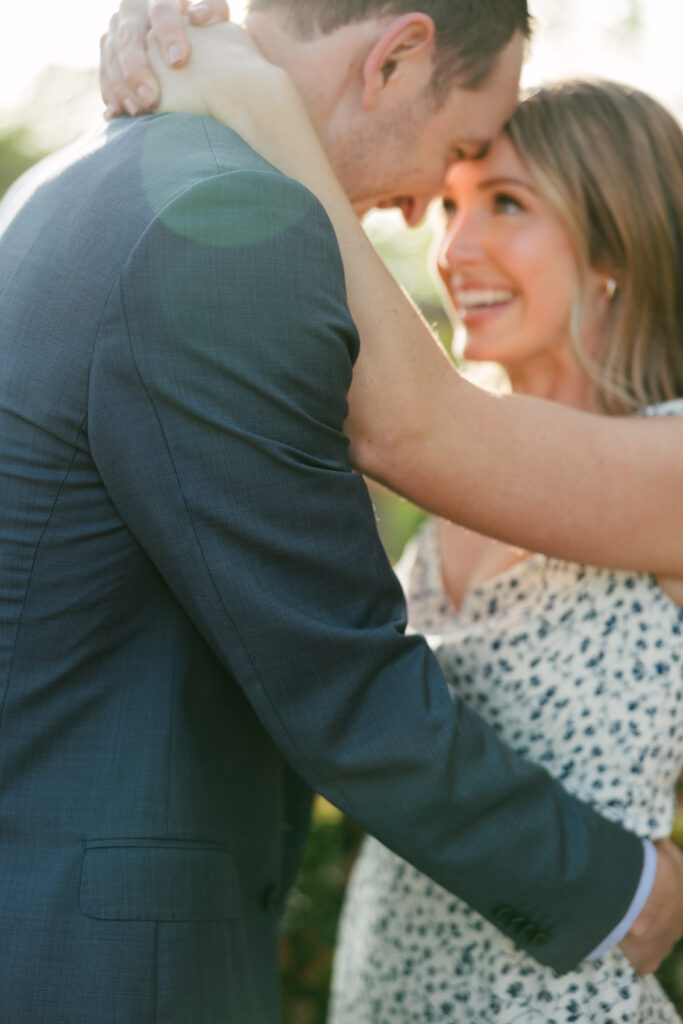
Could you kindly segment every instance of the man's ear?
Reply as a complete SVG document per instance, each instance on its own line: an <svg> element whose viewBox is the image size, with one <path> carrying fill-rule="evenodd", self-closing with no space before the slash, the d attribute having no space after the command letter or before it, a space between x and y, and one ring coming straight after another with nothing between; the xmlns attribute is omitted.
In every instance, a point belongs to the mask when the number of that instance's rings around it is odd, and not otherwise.
<svg viewBox="0 0 683 1024"><path fill-rule="evenodd" d="M429 58L431 64L431 52L435 31L434 21L426 14L419 12L410 12L394 20L383 32L368 55L363 66L363 87L362 105L364 109L370 109L376 105L381 94L391 79L408 66L408 62L420 58Z"/></svg>

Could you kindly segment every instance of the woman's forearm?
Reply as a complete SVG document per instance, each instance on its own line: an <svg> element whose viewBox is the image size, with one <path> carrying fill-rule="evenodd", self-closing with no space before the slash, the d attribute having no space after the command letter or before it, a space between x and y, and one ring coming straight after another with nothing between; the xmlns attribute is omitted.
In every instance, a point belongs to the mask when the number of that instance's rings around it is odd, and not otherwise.
<svg viewBox="0 0 683 1024"><path fill-rule="evenodd" d="M334 227L344 263L349 306L362 340L349 398L347 430L356 467L434 513L521 546L571 560L683 577L683 531L680 526L683 486L683 421L618 419L582 413L554 403L520 396L495 397L459 377L422 319L375 254L330 166L297 91L282 70L265 67L253 48L236 36L237 52L229 59L222 48L218 58L206 50L216 32L240 32L231 25L193 33L192 43L198 65L210 60L220 71L220 87L209 78L196 109L226 123L284 173L301 181L324 205ZM178 104L174 91L186 72L170 72L159 64L166 103Z"/></svg>

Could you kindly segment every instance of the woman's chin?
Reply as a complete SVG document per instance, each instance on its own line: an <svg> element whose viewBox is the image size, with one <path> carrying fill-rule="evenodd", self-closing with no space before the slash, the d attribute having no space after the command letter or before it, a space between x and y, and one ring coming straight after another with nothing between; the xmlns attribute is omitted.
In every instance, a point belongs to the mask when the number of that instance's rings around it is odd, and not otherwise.
<svg viewBox="0 0 683 1024"><path fill-rule="evenodd" d="M504 366L509 361L514 353L515 347L514 338L506 331L503 335L499 332L495 335L491 332L469 328L466 330L465 342L460 355L468 362L496 363Z"/></svg>

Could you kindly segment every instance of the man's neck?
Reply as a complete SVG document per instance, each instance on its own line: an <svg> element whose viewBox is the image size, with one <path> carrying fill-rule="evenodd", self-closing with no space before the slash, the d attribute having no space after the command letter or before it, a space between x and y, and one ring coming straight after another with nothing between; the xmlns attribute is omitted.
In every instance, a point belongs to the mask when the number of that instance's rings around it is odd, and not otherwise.
<svg viewBox="0 0 683 1024"><path fill-rule="evenodd" d="M292 33L283 16L271 10L249 14L243 23L255 43L267 59L287 71L299 90L318 134L322 135L331 116L350 89L360 90L362 79L362 65L377 36L378 20L355 22L327 34L320 34L303 39Z"/></svg>

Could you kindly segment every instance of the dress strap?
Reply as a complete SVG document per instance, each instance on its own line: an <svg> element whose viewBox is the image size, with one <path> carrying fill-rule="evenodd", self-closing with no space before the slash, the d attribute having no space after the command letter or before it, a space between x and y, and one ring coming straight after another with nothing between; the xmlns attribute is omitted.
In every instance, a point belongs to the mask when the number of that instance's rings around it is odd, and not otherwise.
<svg viewBox="0 0 683 1024"><path fill-rule="evenodd" d="M646 416L683 416L683 398L678 398L666 402L649 406L641 410L637 415Z"/></svg>

